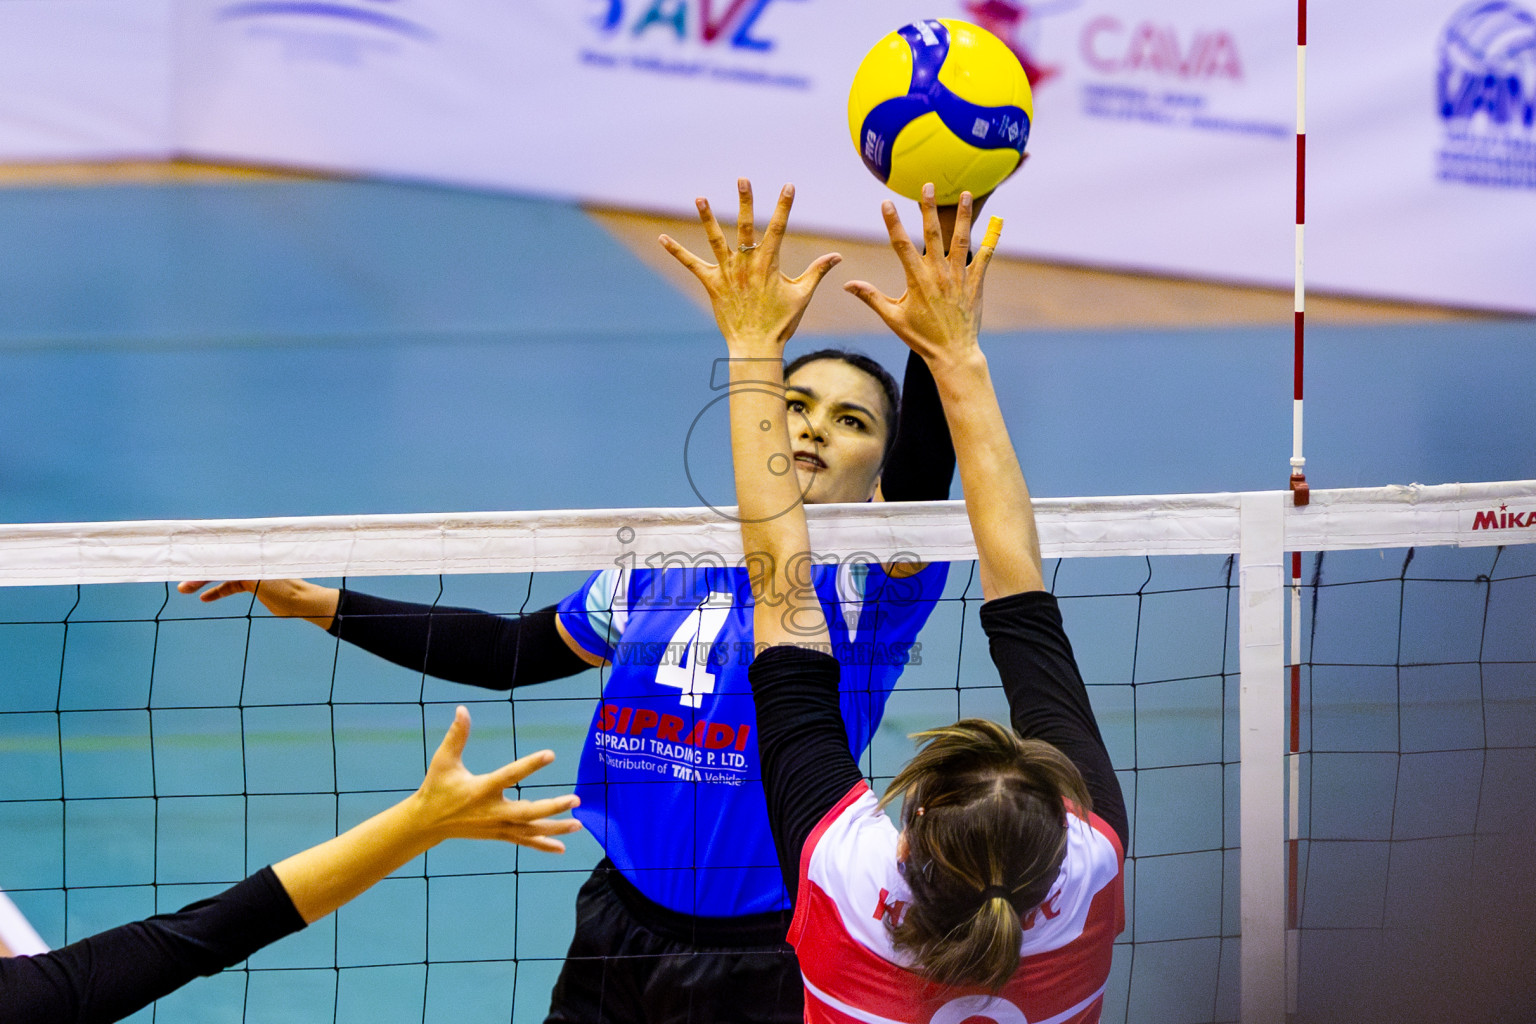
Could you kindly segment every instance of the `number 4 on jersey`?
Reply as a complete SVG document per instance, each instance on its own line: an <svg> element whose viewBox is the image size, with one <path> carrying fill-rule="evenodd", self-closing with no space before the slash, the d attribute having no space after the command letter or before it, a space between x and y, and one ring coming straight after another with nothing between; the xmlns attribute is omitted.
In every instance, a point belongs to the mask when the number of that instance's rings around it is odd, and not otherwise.
<svg viewBox="0 0 1536 1024"><path fill-rule="evenodd" d="M736 596L731 593L712 592L684 620L674 634L668 647L668 656L658 665L655 679L658 685L679 689L681 704L695 708L700 707L703 695L714 692L716 677L710 666L709 653L727 621ZM674 659L670 654L680 650L680 656Z"/></svg>

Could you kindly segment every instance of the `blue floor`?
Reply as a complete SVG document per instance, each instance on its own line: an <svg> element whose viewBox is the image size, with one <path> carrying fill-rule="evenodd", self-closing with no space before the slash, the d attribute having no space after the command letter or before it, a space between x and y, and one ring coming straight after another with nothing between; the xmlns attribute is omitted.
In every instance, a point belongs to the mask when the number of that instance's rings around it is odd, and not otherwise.
<svg viewBox="0 0 1536 1024"><path fill-rule="evenodd" d="M220 343L174 348L71 344L0 347L1 518L12 522L730 503L723 404L705 413L692 452L684 449L690 426L717 394L709 389L710 364L722 348L714 335L694 324L639 338L621 330L523 330L427 336L406 332L298 344ZM1287 333L1252 329L1228 331L1016 334L991 338L989 358L1034 491L1041 496L1266 489L1284 486L1291 446ZM1306 450L1314 487L1536 478L1536 452L1522 423L1536 369L1536 337L1526 324L1314 330ZM891 363L901 358L895 342L874 336L851 344Z"/></svg>
<svg viewBox="0 0 1536 1024"><path fill-rule="evenodd" d="M0 520L19 521L699 504L688 470L709 501L731 491L723 457L723 406L712 449L684 452L687 430L710 399L710 361L724 353L708 317L635 260L579 211L558 204L399 185L307 183L0 191L0 436ZM1272 329L1023 333L987 339L998 388L1034 489L1041 496L1261 489L1285 485L1291 441L1290 325ZM1536 320L1399 327L1314 327L1309 333L1306 456L1316 487L1536 478L1536 450L1522 425L1536 371ZM898 366L905 352L893 339L878 334L843 341Z"/></svg>
<svg viewBox="0 0 1536 1024"><path fill-rule="evenodd" d="M0 190L0 521L19 522L732 503L723 411L709 387L711 361L724 353L709 319L575 209L528 200L379 183ZM486 696L336 649L319 631L171 596L158 586L87 589L0 592L0 852L0 879L54 943L182 901L360 818L414 779L453 702ZM1083 663L1139 825L1141 886L1130 889L1137 953L1118 957L1105 1020L1192 1021L1234 1018L1236 952L1231 844L1235 638L1219 626L1232 599L1222 559L1160 560L1115 559L1064 566L1058 583L1074 633L1095 636ZM1275 329L1017 333L987 339L990 362L1032 488L1038 496L1250 490L1283 487L1290 453L1290 328ZM246 1021L539 1020L568 935L573 892L598 851L587 838L560 864L465 845L432 854L430 879L396 878L339 917L254 958L251 975L203 981L163 1004L160 1020ZM1307 470L1314 487L1536 478L1536 448L1524 423L1536 374L1536 322L1309 330ZM905 733L943 716L1001 711L994 690L954 686L985 665L972 602L942 608L924 641L941 655L908 671L868 765L885 776L907 756ZM566 785L598 681L592 672L535 699L473 707L486 750L551 744L563 755L547 782ZM1346 707L1319 702L1328 748L1348 759L1381 752L1376 651L1327 655ZM510 611L553 602L580 577L446 580L444 600ZM1531 705L1527 673L1495 680L1495 728L1518 735ZM1442 732L1427 724L1393 755L1459 745L1471 698L1462 696ZM894 367L905 357L897 341L877 335L848 341ZM1479 770L1508 773L1516 809L1529 771L1520 756ZM436 579L381 581L383 591L433 600ZM1371 916L1308 902L1324 929ZM1359 563L1338 561L1323 581L1373 579ZM1391 635L1425 635L1440 618L1428 610ZM946 595L976 597L976 587L958 566ZM1472 558L1446 571L1471 579L1490 570ZM1513 554L1496 579L1533 571ZM1351 877L1355 860L1318 878ZM1320 785L1326 814L1338 795Z"/></svg>

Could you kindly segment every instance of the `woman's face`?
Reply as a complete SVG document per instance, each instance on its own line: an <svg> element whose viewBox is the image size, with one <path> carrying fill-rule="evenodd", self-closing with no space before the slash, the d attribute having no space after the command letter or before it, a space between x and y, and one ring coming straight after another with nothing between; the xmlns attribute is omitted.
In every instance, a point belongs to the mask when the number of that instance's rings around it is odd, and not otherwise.
<svg viewBox="0 0 1536 1024"><path fill-rule="evenodd" d="M788 424L795 470L806 503L864 502L872 496L878 479L890 425L887 418L884 393L878 381L862 370L839 360L819 359L799 367L787 382Z"/></svg>

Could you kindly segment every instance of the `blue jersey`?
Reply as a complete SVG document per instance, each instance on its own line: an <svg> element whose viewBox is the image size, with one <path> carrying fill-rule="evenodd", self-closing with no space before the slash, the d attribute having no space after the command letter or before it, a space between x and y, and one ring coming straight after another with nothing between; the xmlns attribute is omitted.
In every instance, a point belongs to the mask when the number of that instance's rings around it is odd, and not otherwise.
<svg viewBox="0 0 1536 1024"><path fill-rule="evenodd" d="M626 878L658 905L693 916L735 916L788 909L789 903L768 823L755 735L756 716L747 673L754 653L753 608L748 573L742 568L612 569L597 573L558 606L561 624L583 649L612 663L582 756L576 790L582 801L576 813ZM817 566L812 577L841 667L842 710L852 754L858 758L868 745L918 634L942 593L948 566L933 563L911 577L891 579L879 565Z"/></svg>

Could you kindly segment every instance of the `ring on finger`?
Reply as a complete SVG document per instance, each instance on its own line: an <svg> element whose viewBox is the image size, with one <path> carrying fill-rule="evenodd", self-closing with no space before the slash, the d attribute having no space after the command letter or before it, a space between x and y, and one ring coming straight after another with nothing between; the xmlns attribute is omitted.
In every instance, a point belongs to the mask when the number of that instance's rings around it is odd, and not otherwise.
<svg viewBox="0 0 1536 1024"><path fill-rule="evenodd" d="M758 243L752 242L754 243L742 243L738 245L738 253L747 253L758 248Z"/></svg>

